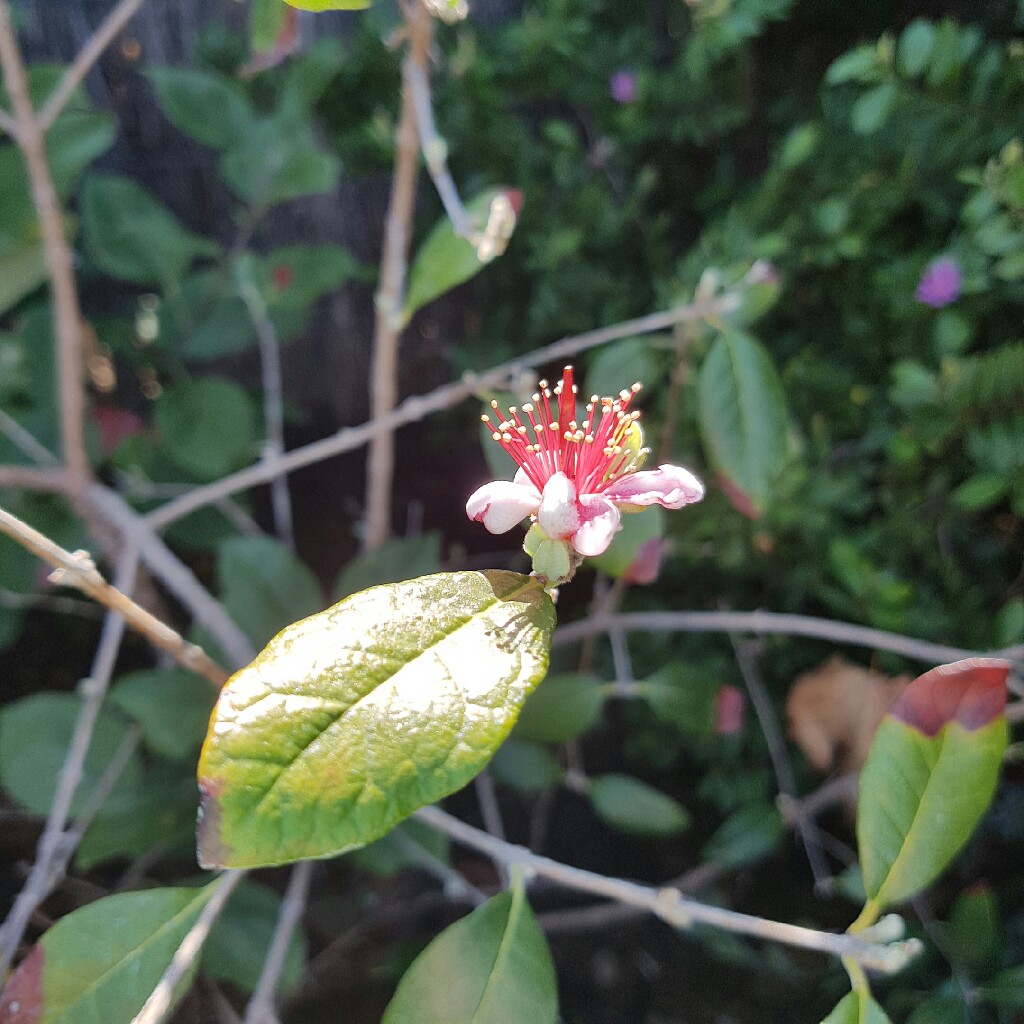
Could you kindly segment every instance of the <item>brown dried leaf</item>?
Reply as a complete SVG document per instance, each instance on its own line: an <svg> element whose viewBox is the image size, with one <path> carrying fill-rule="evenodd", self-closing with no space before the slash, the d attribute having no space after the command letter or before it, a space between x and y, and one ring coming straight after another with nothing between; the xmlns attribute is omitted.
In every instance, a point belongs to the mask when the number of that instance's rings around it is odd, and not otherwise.
<svg viewBox="0 0 1024 1024"><path fill-rule="evenodd" d="M911 680L912 676L889 677L847 662L839 656L835 656L821 666L797 678L786 702L790 736L801 748L810 764L822 773L857 771L864 764L873 737L883 717Z"/></svg>

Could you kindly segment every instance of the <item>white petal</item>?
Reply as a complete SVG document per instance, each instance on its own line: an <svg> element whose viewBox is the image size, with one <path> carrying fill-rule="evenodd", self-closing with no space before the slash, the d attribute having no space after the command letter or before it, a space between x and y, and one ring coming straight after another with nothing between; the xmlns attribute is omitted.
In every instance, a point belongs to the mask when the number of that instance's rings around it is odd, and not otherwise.
<svg viewBox="0 0 1024 1024"><path fill-rule="evenodd" d="M573 536L572 545L579 554L592 557L602 554L609 546L613 537L621 528L621 514L613 503L602 495L583 495L580 499L583 521Z"/></svg>
<svg viewBox="0 0 1024 1024"><path fill-rule="evenodd" d="M577 506L575 485L564 473L558 472L551 476L545 484L538 514L538 521L541 528L548 537L554 539L567 539L575 533L580 523L580 514Z"/></svg>
<svg viewBox="0 0 1024 1024"><path fill-rule="evenodd" d="M678 509L701 500L704 494L703 484L685 468L665 464L656 470L633 473L622 477L602 492L607 498L619 503L643 506L658 504L670 509Z"/></svg>
<svg viewBox="0 0 1024 1024"><path fill-rule="evenodd" d="M535 487L507 481L494 481L483 486L473 493L467 502L466 511L470 519L483 523L489 532L497 534L507 532L528 516L536 513L542 497Z"/></svg>

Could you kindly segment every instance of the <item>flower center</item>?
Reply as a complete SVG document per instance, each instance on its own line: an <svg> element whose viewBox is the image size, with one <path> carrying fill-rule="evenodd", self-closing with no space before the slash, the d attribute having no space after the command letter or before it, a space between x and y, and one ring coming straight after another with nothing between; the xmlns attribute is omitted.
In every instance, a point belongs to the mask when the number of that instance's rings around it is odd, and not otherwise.
<svg viewBox="0 0 1024 1024"><path fill-rule="evenodd" d="M546 380L541 380L531 402L508 408L508 418L501 418L497 401L491 403L497 423L487 413L481 417L491 430L493 439L509 453L538 490L543 492L545 483L556 473L564 473L574 484L577 495L599 493L621 477L638 469L649 450L640 446L639 411L628 411L631 400L642 389L639 383L613 397L591 396L583 421L577 421L576 398L577 388L573 380L573 367L566 366L560 381L550 388Z"/></svg>

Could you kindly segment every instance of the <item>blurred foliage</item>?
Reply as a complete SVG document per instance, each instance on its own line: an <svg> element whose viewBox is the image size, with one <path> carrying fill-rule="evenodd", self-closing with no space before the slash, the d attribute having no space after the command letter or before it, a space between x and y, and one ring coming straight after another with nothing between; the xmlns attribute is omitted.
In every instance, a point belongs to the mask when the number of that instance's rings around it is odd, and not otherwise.
<svg viewBox="0 0 1024 1024"><path fill-rule="evenodd" d="M461 331L447 349L454 373L482 368L565 335L732 289L742 300L724 316L592 351L580 376L586 393L644 382L646 444L714 481L704 502L682 513L631 521L631 548L611 549L602 568L625 577L642 543L662 544L659 581L627 592L627 609L761 607L829 616L979 650L1024 642L1024 125L1024 5L980 4L971 24L936 16L898 24L893 5L871 0L838 6L788 0L711 0L633 5L601 0L550 0L496 26L469 21L441 28L434 111L464 197L507 184L524 201L508 251L465 285L463 269L423 288L423 310L446 288ZM220 238L188 229L142 185L89 167L115 140L115 123L79 92L53 128L49 152L85 286L115 283L116 302L93 319L91 453L98 470L144 510L177 487L212 480L255 459L263 436L258 394L231 373L256 355L257 333L242 287L253 285L282 344L316 325L316 302L351 281L369 303L374 274L343 248L270 242L262 232L274 207L335 191L339 178L384 178L393 157L401 52L386 45L386 3L348 23L345 40L322 39L281 63L246 77L249 43L215 24L200 40L192 67L147 69L156 104L173 127L211 151L231 204L230 233ZM767 752L755 721L726 736L715 728L715 695L741 682L724 637L655 635L633 645L634 700L597 682L615 674L603 650L584 674L566 658L561 689L539 690L494 772L509 800L555 785L565 776L557 743L574 736L594 781L573 784L590 828L661 833L685 832L680 840L642 838L646 869L678 869L669 849L772 881L791 865ZM940 934L922 963L879 993L894 1020L993 1020L1019 1009L1024 936L1022 792L1018 775L937 897ZM0 142L0 408L52 451L57 445L52 348L40 243L19 153ZM128 716L141 724L146 756L88 832L78 867L140 855L158 835L172 854L188 846L195 799L184 754L193 736L155 731L165 704L122 677L111 730ZM254 640L326 602L307 566L270 540L237 536L250 507L239 497L232 516L207 508L167 533L197 558ZM348 566L336 594L436 568L457 527L431 521L439 530ZM54 788L65 710L25 777L0 769L6 793L38 813ZM72 550L87 544L80 524L58 499L3 491L0 501ZM767 642L764 669L777 698L795 675L833 652L821 642ZM36 592L36 563L0 538L0 588L17 596ZM959 268L958 293L938 309L915 298L923 274L941 256ZM787 1006L819 1020L831 1004L806 1005L806 975L778 962L757 965L800 989ZM416 435L445 473L468 451L442 429ZM445 234L440 203L423 187L415 243ZM388 864L446 860L402 835L378 855ZM0 601L0 646L16 644L26 617L22 603ZM41 697L7 705L0 726L14 737ZM38 101L51 90L60 69L34 67L29 85ZM702 937L720 955L751 965L749 949ZM0 434L3 462L31 463L6 430ZM220 975L250 985L246 967L223 957ZM122 384L104 391L102 366L115 366ZM204 714L199 692L187 699L189 722ZM465 494L449 494L449 518L459 518ZM152 674L190 693L178 672ZM272 910L254 900L261 934ZM619 1019L642 1019L646 1010L625 1006ZM264 51L274 31L258 21Z"/></svg>

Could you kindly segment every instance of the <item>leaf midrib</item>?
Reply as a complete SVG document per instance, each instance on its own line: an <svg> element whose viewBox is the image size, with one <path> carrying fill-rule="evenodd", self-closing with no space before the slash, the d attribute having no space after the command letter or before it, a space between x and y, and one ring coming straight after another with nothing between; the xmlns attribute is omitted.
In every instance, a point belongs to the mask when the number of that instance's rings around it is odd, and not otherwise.
<svg viewBox="0 0 1024 1024"><path fill-rule="evenodd" d="M376 683L372 688L332 717L326 726L314 734L288 763L284 765L260 797L257 806L261 806L288 772L292 768L305 756L312 745L338 722L376 692L396 675L439 646L458 634L460 630L473 624L475 620L483 616L500 602L511 601L531 585L533 581L527 577L526 582L507 594L494 597L471 613L467 618L420 650L410 659Z"/></svg>
<svg viewBox="0 0 1024 1024"><path fill-rule="evenodd" d="M209 901L210 895L205 895L208 886L199 890L198 895L189 901L181 910L166 921L155 931L148 935L144 942L134 947L119 960L100 975L86 988L81 991L73 1001L64 1004L60 1011L60 1016L53 1018L54 1024L59 1024L68 1012L89 995L99 990L114 972L118 971L129 961L163 937L170 928L175 925L182 916L188 914L201 897L204 902ZM45 990L44 992L44 1009L45 1007Z"/></svg>
<svg viewBox="0 0 1024 1024"><path fill-rule="evenodd" d="M497 952L479 1001L469 1024L477 1024L486 1018L481 1018L481 1011L485 1008L499 972L511 955L513 945L512 936L516 930L521 916L525 897L522 884L515 886L512 891L512 900Z"/></svg>

